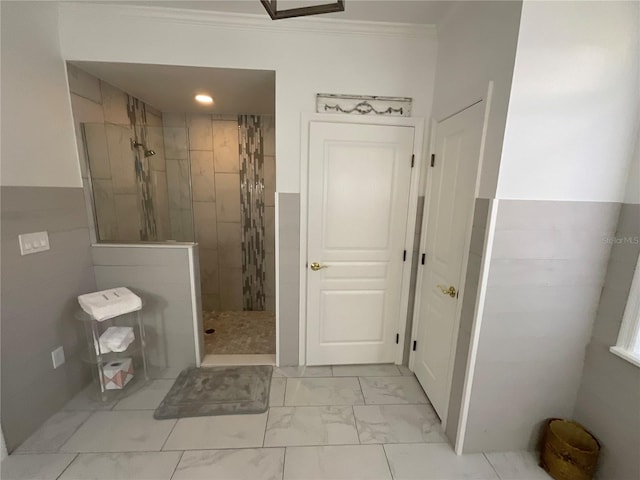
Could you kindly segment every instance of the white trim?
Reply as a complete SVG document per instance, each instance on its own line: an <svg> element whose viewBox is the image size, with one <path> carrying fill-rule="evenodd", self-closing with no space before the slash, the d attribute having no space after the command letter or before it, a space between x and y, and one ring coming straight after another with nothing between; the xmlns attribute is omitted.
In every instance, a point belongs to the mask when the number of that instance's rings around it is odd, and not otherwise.
<svg viewBox="0 0 640 480"><path fill-rule="evenodd" d="M221 29L284 32L324 34L328 36L342 35L351 36L400 37L413 38L436 38L437 30L435 25L383 22L361 21L320 18L294 18L283 21L272 21L267 14L263 15L244 14L157 6L149 6L127 5L122 3L107 5L106 4L74 3L62 3L59 8L60 16L70 17L77 15L84 17L102 17L110 15L135 19L141 18L197 26L211 26Z"/></svg>
<svg viewBox="0 0 640 480"><path fill-rule="evenodd" d="M610 348L610 352L639 367L640 367L640 356L635 355L627 350L620 347L615 346Z"/></svg>
<svg viewBox="0 0 640 480"><path fill-rule="evenodd" d="M439 121L432 119L429 154L435 154L435 140L437 133L437 126L441 123L458 114L484 101L484 107L483 124L474 191L474 202L471 206L472 211L467 223L461 270L458 283L461 294L457 302L450 348L450 363L447 380L448 399L441 420L442 430L446 428L448 417L449 408L451 400L450 396L453 379L454 364L457 348L457 343L459 334L462 309L466 288L466 276L473 223L473 214L475 207L475 201L479 196L486 141L493 90L493 81L489 81L486 96L478 100ZM419 264L416 282L416 294L414 300L414 307L412 323L412 340L417 340L419 330L420 296L423 275L421 273L423 265ZM427 249L426 241L427 236L429 205L428 201L430 197L426 193L431 190L432 175L429 169L425 190L425 203L423 212L422 227L420 241L420 252L425 253ZM414 371L416 353L410 349L409 368Z"/></svg>
<svg viewBox="0 0 640 480"><path fill-rule="evenodd" d="M426 219L430 204L430 196L425 194L431 190L432 178L431 170L427 169L425 185L424 189L425 197L420 237L419 254L426 252L426 237L427 223ZM420 297L419 293L422 287L422 276L421 271L423 266L420 261L418 267L415 290L414 305L412 324L411 341L416 340L418 335L418 311L420 307ZM430 158L435 152L435 141L437 130L437 126L438 122L432 118L430 128L430 136L428 153ZM415 352L410 349L408 365L411 371L414 371L415 363Z"/></svg>
<svg viewBox="0 0 640 480"><path fill-rule="evenodd" d="M265 365L275 365L276 361L276 355L272 354L206 354L202 362L202 367L225 366Z"/></svg>
<svg viewBox="0 0 640 480"><path fill-rule="evenodd" d="M421 166L423 162L422 155L422 145L424 134L424 119L417 117L371 117L367 116L359 117L335 114L301 113L300 185L300 288L299 295L300 299L299 310L299 365L306 365L307 337L306 333L307 311L307 248L308 194L309 130L311 122L346 123L351 124L401 126L414 127L414 141L413 150L416 159L416 163L412 171L407 224L407 231L405 237L405 247L408 253L413 253L414 234ZM411 260L403 264L401 295L401 312L398 322L398 331L402 340L406 332L410 277L411 271ZM401 365L404 349L404 342L399 342L396 348L396 363Z"/></svg>
<svg viewBox="0 0 640 480"><path fill-rule="evenodd" d="M403 270L401 292L401 309L400 316L398 320L398 331L400 340L396 348L396 364L401 365L403 361L406 333L407 327L412 263L412 259L414 247L416 222L418 198L422 168L424 164L423 152L424 132L424 119L420 118L414 128L414 152L416 163L412 172L409 199L409 204L407 226L405 240L405 249L408 253L408 261L404 263Z"/></svg>
<svg viewBox="0 0 640 480"><path fill-rule="evenodd" d="M616 345L611 347L610 351L615 354L639 367L640 365L640 264L640 257L636 263L634 274L629 293Z"/></svg>
<svg viewBox="0 0 640 480"><path fill-rule="evenodd" d="M196 367L200 367L203 355L200 349L200 338L202 334L199 327L198 316L198 307L196 294L195 273L195 266L194 251L195 245L192 245L192 247L188 249L189 271L191 298L192 316L194 333L195 353Z"/></svg>
<svg viewBox="0 0 640 480"><path fill-rule="evenodd" d="M8 455L8 453L6 448L6 444L3 432L0 426L0 462L5 459Z"/></svg>
<svg viewBox="0 0 640 480"><path fill-rule="evenodd" d="M279 192L275 192L274 199L274 213L275 249L275 258L274 262L275 266L275 300L276 334L276 346L275 365L279 366L281 362L280 359L280 291L279 285L280 279L279 264L280 266L279 245L280 240L279 231L279 226L280 222L279 215Z"/></svg>
<svg viewBox="0 0 640 480"><path fill-rule="evenodd" d="M178 248L191 248L197 244L193 242L150 242L146 243L142 242L128 244L124 243L92 243L90 247L111 248L151 248L155 249Z"/></svg>
<svg viewBox="0 0 640 480"><path fill-rule="evenodd" d="M461 455L463 451L473 381L477 356L485 303L494 240L497 215L499 203L499 199L492 199L490 202L489 212L484 243L484 248L481 265L479 282L475 308L475 313L472 327L468 358L463 390L461 410L456 438L455 451L457 455Z"/></svg>

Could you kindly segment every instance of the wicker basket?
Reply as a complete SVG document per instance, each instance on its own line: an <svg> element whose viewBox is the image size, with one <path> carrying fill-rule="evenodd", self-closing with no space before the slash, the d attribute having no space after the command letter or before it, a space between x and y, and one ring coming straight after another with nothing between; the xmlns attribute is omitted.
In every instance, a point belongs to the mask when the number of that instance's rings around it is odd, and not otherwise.
<svg viewBox="0 0 640 480"><path fill-rule="evenodd" d="M540 466L552 477L556 480L591 480L595 472L600 449L600 445L594 436L578 423L561 419L551 418L546 423L544 433Z"/></svg>

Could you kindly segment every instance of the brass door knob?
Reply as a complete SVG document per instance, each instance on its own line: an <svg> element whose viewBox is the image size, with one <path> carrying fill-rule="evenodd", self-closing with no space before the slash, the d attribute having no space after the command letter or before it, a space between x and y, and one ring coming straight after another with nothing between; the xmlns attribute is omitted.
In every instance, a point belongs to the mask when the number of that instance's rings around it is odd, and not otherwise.
<svg viewBox="0 0 640 480"><path fill-rule="evenodd" d="M325 265L320 265L320 264L316 262L312 262L314 263L311 263L310 267L312 271L317 271L323 268L327 268L327 266Z"/></svg>
<svg viewBox="0 0 640 480"><path fill-rule="evenodd" d="M455 298L457 293L457 292L454 286L450 286L447 288L446 286L438 285L437 286L441 291L443 294L448 295L453 298Z"/></svg>

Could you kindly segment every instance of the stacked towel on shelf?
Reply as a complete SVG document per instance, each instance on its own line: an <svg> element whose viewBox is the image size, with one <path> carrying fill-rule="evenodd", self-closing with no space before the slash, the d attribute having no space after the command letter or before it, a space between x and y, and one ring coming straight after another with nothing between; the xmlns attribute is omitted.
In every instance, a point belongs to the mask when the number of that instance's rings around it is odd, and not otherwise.
<svg viewBox="0 0 640 480"><path fill-rule="evenodd" d="M128 313L142 309L142 299L125 287L111 289L79 296L78 301L82 309L96 320L101 321L109 319Z"/></svg>
<svg viewBox="0 0 640 480"><path fill-rule="evenodd" d="M111 326L104 331L99 339L99 344L101 353L118 352L124 352L135 339L134 331L132 327L125 327ZM96 354L98 353L97 346L96 347Z"/></svg>

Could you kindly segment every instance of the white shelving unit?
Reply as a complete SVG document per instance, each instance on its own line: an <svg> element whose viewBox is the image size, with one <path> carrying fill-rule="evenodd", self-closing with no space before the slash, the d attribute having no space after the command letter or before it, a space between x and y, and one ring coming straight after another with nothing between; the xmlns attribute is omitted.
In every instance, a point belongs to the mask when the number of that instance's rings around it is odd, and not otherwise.
<svg viewBox="0 0 640 480"><path fill-rule="evenodd" d="M88 345L87 351L82 354L82 360L90 365L96 390L96 398L103 402L110 402L130 393L149 380L146 350L146 338L144 324L142 320L141 310L126 313L116 317L102 321L98 321L80 308L75 317L83 323ZM124 352L102 352L99 341L100 336L109 326L130 326L134 328L135 339ZM121 389L106 389L104 383L104 368L107 363L125 358L131 358L134 369L133 378Z"/></svg>

